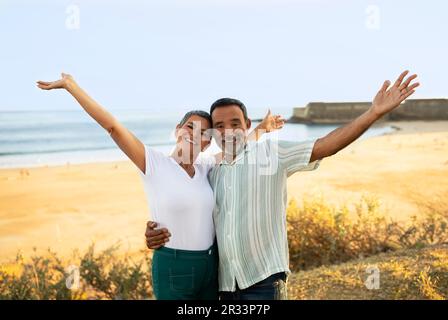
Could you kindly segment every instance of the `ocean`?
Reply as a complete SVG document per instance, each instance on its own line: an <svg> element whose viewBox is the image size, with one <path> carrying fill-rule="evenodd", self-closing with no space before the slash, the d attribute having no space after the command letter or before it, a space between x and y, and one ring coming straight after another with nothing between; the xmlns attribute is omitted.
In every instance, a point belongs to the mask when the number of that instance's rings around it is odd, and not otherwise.
<svg viewBox="0 0 448 320"><path fill-rule="evenodd" d="M126 156L117 147L106 131L102 128L81 109L66 111L6 111L0 112L0 168L11 168L96 162L102 162L126 160ZM138 110L115 110L110 112L118 119L144 143L168 154L174 146L174 128L183 115L182 113ZM286 124L283 129L276 133L268 134L263 138L276 134L280 139L297 141L321 137L338 127L338 125L320 125ZM393 130L389 127L373 127L366 132L362 138L384 134ZM265 110L256 110L252 116L259 119L264 115ZM218 152L217 145L212 145L207 152ZM282 110L281 114L288 118L290 111ZM273 109L274 113L279 111Z"/></svg>

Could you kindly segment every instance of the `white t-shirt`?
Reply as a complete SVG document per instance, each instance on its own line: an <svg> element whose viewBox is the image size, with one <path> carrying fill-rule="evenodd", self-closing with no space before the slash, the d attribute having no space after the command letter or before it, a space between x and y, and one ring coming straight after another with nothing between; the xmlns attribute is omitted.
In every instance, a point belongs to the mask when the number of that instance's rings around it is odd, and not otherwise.
<svg viewBox="0 0 448 320"><path fill-rule="evenodd" d="M215 231L213 221L214 195L207 176L209 171L215 163L213 156L201 157L195 164L195 174L192 178L173 158L145 145L146 174L140 171L150 210L151 220L158 223L158 228L167 228L172 235L165 246L169 248L187 250L206 250L213 244L215 237Z"/></svg>

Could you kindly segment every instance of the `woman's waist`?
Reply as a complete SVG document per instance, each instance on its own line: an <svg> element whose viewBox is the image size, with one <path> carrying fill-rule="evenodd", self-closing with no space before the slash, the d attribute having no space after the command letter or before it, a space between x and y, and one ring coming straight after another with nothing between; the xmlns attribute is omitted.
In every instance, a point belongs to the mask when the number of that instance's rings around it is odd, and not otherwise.
<svg viewBox="0 0 448 320"><path fill-rule="evenodd" d="M215 240L207 249L203 250L196 250L180 249L166 246L166 245L154 251L154 254L163 255L172 257L177 258L201 258L209 256L213 256L217 254L217 245Z"/></svg>

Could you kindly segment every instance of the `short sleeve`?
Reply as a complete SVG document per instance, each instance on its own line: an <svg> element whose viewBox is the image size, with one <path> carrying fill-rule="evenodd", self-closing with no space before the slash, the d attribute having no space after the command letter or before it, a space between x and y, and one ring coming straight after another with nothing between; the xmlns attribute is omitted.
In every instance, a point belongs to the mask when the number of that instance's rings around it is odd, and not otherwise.
<svg viewBox="0 0 448 320"><path fill-rule="evenodd" d="M321 160L317 160L311 163L310 162L311 157L314 145L316 140L309 140L307 141L296 142L290 141L278 141L278 152L279 164L287 171L287 175L289 176L296 172L301 171L310 171L314 170L318 168Z"/></svg>
<svg viewBox="0 0 448 320"><path fill-rule="evenodd" d="M141 171L139 171L142 177L147 177L153 174L155 169L159 166L161 162L165 160L166 156L163 153L145 145L144 144L145 152L145 174Z"/></svg>

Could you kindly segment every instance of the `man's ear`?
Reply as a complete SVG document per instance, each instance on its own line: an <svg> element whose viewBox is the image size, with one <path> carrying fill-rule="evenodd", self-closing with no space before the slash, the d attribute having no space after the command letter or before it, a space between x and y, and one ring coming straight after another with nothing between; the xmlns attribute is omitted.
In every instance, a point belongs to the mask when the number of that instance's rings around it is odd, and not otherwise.
<svg viewBox="0 0 448 320"><path fill-rule="evenodd" d="M250 129L251 127L251 120L249 119L246 120L247 129Z"/></svg>
<svg viewBox="0 0 448 320"><path fill-rule="evenodd" d="M175 137L177 137L178 132L181 127L180 124L177 124L176 126L175 133Z"/></svg>

